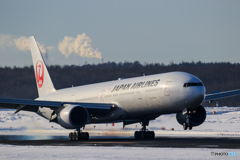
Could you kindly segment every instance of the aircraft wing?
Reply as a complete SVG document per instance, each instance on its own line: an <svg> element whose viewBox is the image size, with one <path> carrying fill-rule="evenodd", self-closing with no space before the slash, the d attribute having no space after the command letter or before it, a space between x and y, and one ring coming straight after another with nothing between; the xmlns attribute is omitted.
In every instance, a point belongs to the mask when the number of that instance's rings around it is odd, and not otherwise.
<svg viewBox="0 0 240 160"><path fill-rule="evenodd" d="M206 95L205 99L203 100L206 101L213 101L213 100L225 98L235 96L240 95L240 89L236 90L229 91L223 92L222 92L211 94Z"/></svg>
<svg viewBox="0 0 240 160"><path fill-rule="evenodd" d="M19 99L1 98L0 99L0 107L7 108L16 109L15 113L19 112L20 110L24 110L28 111L37 112L39 107L46 107L48 108L55 109L63 106L64 104L77 105L81 106L89 110L111 110L112 107L117 105L113 104L107 103L89 103L67 102L49 101L35 100Z"/></svg>

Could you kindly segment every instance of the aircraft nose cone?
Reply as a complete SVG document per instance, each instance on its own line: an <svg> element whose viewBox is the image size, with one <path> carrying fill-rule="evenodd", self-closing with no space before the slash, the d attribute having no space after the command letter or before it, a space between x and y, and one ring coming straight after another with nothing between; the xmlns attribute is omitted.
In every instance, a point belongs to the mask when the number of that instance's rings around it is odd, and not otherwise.
<svg viewBox="0 0 240 160"><path fill-rule="evenodd" d="M205 97L205 88L203 87L196 87L194 88L195 87L191 88L190 94L188 94L188 97L186 99L189 107L197 107L204 101Z"/></svg>
<svg viewBox="0 0 240 160"><path fill-rule="evenodd" d="M203 101L205 96L204 95L204 91L199 91L199 90L195 92L194 91L193 98L195 102L196 100L196 103L201 104Z"/></svg>

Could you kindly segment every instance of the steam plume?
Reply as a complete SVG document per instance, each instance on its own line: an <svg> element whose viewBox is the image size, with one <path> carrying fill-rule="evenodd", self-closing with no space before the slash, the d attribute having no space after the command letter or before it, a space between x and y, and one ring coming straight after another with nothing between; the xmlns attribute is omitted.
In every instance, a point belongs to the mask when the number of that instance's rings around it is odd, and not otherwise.
<svg viewBox="0 0 240 160"><path fill-rule="evenodd" d="M91 45L92 40L84 33L82 34L78 34L76 38L67 36L65 36L63 40L59 43L58 48L61 53L67 57L71 54L73 53L77 54L82 57L95 58L97 58L102 59L102 55L100 51L99 51L97 47L96 49L92 48L92 43Z"/></svg>

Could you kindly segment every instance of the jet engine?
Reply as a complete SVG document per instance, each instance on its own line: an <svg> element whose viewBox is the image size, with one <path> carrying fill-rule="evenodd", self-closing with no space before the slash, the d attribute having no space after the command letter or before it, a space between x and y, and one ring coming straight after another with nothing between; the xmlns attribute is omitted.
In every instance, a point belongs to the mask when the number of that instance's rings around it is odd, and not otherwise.
<svg viewBox="0 0 240 160"><path fill-rule="evenodd" d="M206 117L206 111L203 106L201 106L201 105L194 109L191 109L185 112L181 112L176 114L176 118L179 124L184 125L182 124L187 122L186 121L187 117L189 117L190 122L193 127L196 126L200 125L205 121Z"/></svg>
<svg viewBox="0 0 240 160"><path fill-rule="evenodd" d="M84 107L80 106L76 106L70 105L62 109L58 115L57 119L59 124L63 127L67 129L72 129L79 128L83 127L87 123L89 118L89 114L87 110Z"/></svg>

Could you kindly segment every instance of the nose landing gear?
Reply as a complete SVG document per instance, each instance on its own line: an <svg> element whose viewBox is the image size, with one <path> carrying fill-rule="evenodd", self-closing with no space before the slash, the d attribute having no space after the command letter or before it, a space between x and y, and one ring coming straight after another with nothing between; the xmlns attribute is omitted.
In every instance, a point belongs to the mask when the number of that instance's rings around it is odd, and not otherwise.
<svg viewBox="0 0 240 160"><path fill-rule="evenodd" d="M191 119L191 115L188 113L187 112L186 121L187 122L183 123L183 129L185 130L190 129L188 130L192 130L192 125L190 119Z"/></svg>
<svg viewBox="0 0 240 160"><path fill-rule="evenodd" d="M145 119L141 122L142 126L142 129L140 131L136 131L134 135L135 139L140 140L153 139L155 138L155 134L154 131L147 131L146 126L148 126L149 122L150 121Z"/></svg>

